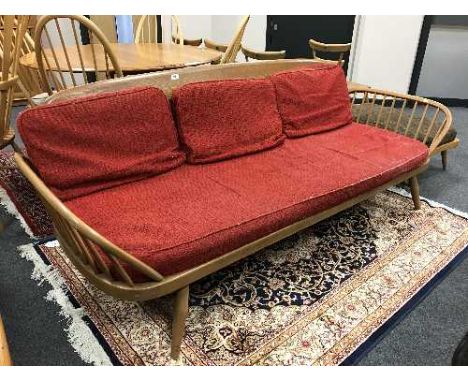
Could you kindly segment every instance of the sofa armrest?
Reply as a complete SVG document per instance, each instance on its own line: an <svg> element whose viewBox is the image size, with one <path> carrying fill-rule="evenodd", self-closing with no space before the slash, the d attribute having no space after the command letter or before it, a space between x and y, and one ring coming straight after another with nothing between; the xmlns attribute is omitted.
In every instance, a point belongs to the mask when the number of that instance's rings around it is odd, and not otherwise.
<svg viewBox="0 0 468 382"><path fill-rule="evenodd" d="M435 101L417 96L398 93L386 90L376 89L357 84L353 84L349 87L349 91L355 122L369 124L407 136L421 141L429 146L429 154L431 155L444 138L452 124L452 115L449 109L444 105Z"/></svg>
<svg viewBox="0 0 468 382"><path fill-rule="evenodd" d="M28 160L19 152L15 152L15 160L21 172L33 186L44 204L53 222L59 240L68 256L74 264L80 263L86 267L98 277L104 277L111 282L122 282L131 287L135 285L131 277L122 266L123 262L151 280L158 282L163 280L163 276L154 269L117 246L97 232L80 219L55 196L30 166ZM112 272L107 264L113 264ZM109 261L104 261L103 256L107 256Z"/></svg>

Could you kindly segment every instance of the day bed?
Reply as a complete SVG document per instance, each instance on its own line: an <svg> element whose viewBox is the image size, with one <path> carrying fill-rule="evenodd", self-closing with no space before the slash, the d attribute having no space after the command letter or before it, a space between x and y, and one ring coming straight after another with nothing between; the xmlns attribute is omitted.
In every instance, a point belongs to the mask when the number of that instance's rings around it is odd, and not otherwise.
<svg viewBox="0 0 468 382"><path fill-rule="evenodd" d="M352 206L395 184L409 179L415 209L420 207L417 175L427 168L429 155L443 138L451 124L451 113L440 103L411 96L360 87L348 89L341 68L308 60L280 60L194 68L124 78L75 88L53 95L46 105L24 112L17 121L29 158L17 152L15 156L18 166L37 191L49 212L55 225L57 237L70 260L95 286L117 298L141 301L175 293L172 333L171 356L177 359L185 327L190 284L259 250ZM370 101L377 108L383 98L420 105L443 118L429 147L405 135L405 128L397 133L351 121L350 104L357 105Z"/></svg>

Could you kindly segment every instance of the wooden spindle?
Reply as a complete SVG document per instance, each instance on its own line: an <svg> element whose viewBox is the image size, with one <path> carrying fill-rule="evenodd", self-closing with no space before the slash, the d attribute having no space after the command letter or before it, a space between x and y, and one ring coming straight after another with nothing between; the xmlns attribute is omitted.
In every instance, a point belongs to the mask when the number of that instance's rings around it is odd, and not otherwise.
<svg viewBox="0 0 468 382"><path fill-rule="evenodd" d="M60 25L58 21L58 19L54 19L54 20L59 37L65 57L66 62L68 69L73 85L73 86L77 86L73 69L71 65L67 47L64 40Z"/></svg>
<svg viewBox="0 0 468 382"><path fill-rule="evenodd" d="M78 34L76 29L75 22L74 20L70 19L70 21L72 28L75 42L78 55L83 77L84 83L87 84L88 82L85 65L84 64L83 56L81 46L81 44L78 38Z"/></svg>
<svg viewBox="0 0 468 382"><path fill-rule="evenodd" d="M60 64L57 58L57 57L49 32L47 28L44 28L45 35L51 50L54 61L56 66L56 70L58 71L60 78L61 82L61 86L62 90L67 88L65 79L64 78L62 71L60 67Z"/></svg>
<svg viewBox="0 0 468 382"><path fill-rule="evenodd" d="M395 107L396 99L394 96L391 105L390 110L387 117L384 128L387 130L389 126L389 123Z"/></svg>
<svg viewBox="0 0 468 382"><path fill-rule="evenodd" d="M418 101L415 101L413 105L412 112L409 119L405 130L404 133L405 136L408 136L408 133L412 122L414 117L414 115L418 105Z"/></svg>
<svg viewBox="0 0 468 382"><path fill-rule="evenodd" d="M408 100L404 99L402 108L400 110L399 119L398 117L397 123L395 127L395 132L398 132L399 130L400 123L405 109L406 107L407 101Z"/></svg>
<svg viewBox="0 0 468 382"><path fill-rule="evenodd" d="M419 135L419 133L424 122L426 117L427 111L429 106L430 105L426 104L420 119L420 121L417 128L415 133L414 136L415 139L418 139Z"/></svg>
<svg viewBox="0 0 468 382"><path fill-rule="evenodd" d="M371 118L374 107L376 101L376 97L377 97L376 93L373 93L373 98L371 103L370 110L368 110L368 115L365 124L368 124L370 119Z"/></svg>

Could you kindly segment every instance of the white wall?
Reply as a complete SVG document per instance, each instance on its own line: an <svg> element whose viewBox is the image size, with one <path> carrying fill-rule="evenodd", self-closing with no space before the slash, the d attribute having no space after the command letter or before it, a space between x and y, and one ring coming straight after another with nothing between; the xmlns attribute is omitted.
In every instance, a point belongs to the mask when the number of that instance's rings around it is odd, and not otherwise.
<svg viewBox="0 0 468 382"><path fill-rule="evenodd" d="M195 39L207 37L211 37L212 31L212 15L196 15L192 16L188 15L180 15L178 17L180 22L184 37L190 39Z"/></svg>
<svg viewBox="0 0 468 382"><path fill-rule="evenodd" d="M408 92L423 20L423 15L420 16L362 16L358 27L356 31L354 52L350 79L356 82L370 85L374 87L387 89L402 92Z"/></svg>
<svg viewBox="0 0 468 382"><path fill-rule="evenodd" d="M419 95L430 97L453 98L468 99L468 28L462 26L456 27L433 25L431 28L418 84L417 93Z"/></svg>
<svg viewBox="0 0 468 382"><path fill-rule="evenodd" d="M259 50L265 50L266 42L266 28L267 20L266 15L252 15L247 25L243 40L243 44L252 49ZM241 15L229 15L225 16L217 15L212 17L212 36L211 38L217 42L228 44L231 40L239 25L243 16Z"/></svg>

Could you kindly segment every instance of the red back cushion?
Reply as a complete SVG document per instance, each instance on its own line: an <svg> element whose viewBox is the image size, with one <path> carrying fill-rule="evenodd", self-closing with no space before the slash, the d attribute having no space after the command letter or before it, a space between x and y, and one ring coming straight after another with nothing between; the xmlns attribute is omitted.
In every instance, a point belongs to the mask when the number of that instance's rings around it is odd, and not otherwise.
<svg viewBox="0 0 468 382"><path fill-rule="evenodd" d="M282 118L284 132L289 137L297 137L329 130L346 125L352 122L352 118L346 80L342 68L337 65L321 65L319 66L299 69L285 72L280 72L270 77L275 86L277 97L278 107Z"/></svg>
<svg viewBox="0 0 468 382"><path fill-rule="evenodd" d="M61 199L66 200L110 187L162 173L181 165L185 158L184 154L178 147L177 134L167 98L161 90L150 87L128 89L112 93L105 93L28 109L19 116L17 123L28 154L43 180Z"/></svg>
<svg viewBox="0 0 468 382"><path fill-rule="evenodd" d="M255 152L276 146L284 140L281 119L277 108L275 94L272 83L266 79L243 79L239 80L211 81L188 84L174 90L173 97L179 134L188 154L187 160L192 163L205 163L234 157Z"/></svg>

